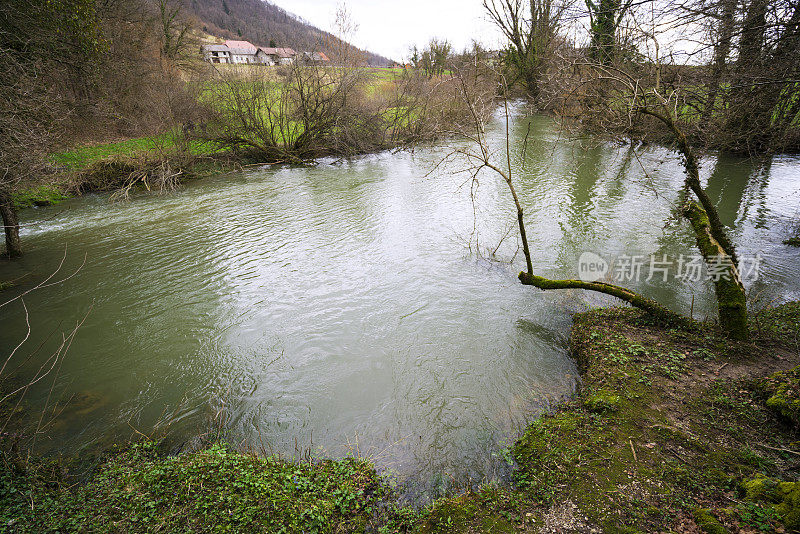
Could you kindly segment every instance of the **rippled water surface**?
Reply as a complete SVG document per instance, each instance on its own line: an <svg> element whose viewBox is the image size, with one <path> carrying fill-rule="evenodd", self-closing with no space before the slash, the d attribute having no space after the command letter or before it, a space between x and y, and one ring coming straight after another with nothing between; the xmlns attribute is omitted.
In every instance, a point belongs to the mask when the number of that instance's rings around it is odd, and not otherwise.
<svg viewBox="0 0 800 534"><path fill-rule="evenodd" d="M138 433L168 435L177 443L220 425L231 441L293 456L307 449L324 456L369 455L419 492L440 491L455 481L492 479L503 474L502 449L532 417L575 391L577 372L565 349L572 312L607 300L580 292L543 293L519 286L515 274L522 268L509 196L502 182L483 172L475 188L457 162L428 174L459 143L448 143L407 152L377 154L343 162L323 161L313 167L264 167L197 181L168 196L142 195L128 202L110 202L107 196L90 196L23 213L25 259L0 265L0 280L22 277L19 292L54 271L66 253L62 276L80 268L75 276L26 296L32 334L15 359L27 371L42 364L76 322L86 318L56 372L34 386L27 397L32 407L58 403L60 414L38 441L44 450L72 452ZM514 170L523 202L537 273L575 277L578 257L585 249L607 256L693 254L691 235L675 216L682 176L678 159L666 149L566 141L547 119L517 117L511 130L518 163ZM704 179L743 255L762 255L760 279L747 281L754 305L800 296L800 252L781 243L795 228L800 202L800 160L786 157L763 161L707 158L703 162ZM712 315L706 283L645 281L628 283L674 308ZM26 334L24 309L19 301L0 309L0 348L7 354ZM522 140L531 120L533 142L522 157Z"/></svg>

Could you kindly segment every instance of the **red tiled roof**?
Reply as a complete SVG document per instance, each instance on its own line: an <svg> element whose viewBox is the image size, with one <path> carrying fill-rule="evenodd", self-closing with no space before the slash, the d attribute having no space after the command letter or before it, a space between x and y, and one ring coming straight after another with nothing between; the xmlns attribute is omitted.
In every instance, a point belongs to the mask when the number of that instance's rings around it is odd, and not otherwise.
<svg viewBox="0 0 800 534"><path fill-rule="evenodd" d="M251 43L247 41L227 40L223 43L231 49L250 50L254 53L256 51L257 47Z"/></svg>
<svg viewBox="0 0 800 534"><path fill-rule="evenodd" d="M259 47L262 51L268 55L276 55L283 58L291 57L295 55L294 49L288 48L281 48L263 47Z"/></svg>

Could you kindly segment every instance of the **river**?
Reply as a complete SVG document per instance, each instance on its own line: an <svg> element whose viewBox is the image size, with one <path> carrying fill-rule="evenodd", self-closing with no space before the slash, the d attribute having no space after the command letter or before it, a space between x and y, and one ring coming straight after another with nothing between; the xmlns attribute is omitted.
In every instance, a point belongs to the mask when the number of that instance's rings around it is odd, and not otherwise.
<svg viewBox="0 0 800 534"><path fill-rule="evenodd" d="M519 284L515 275L525 266L516 236L515 214L505 183L485 170L474 188L461 160L437 167L437 163L465 141L449 141L408 151L379 153L343 161L322 160L315 166L263 166L195 181L168 195L140 194L125 202L111 202L108 195L90 195L22 213L24 259L0 264L0 281L23 277L18 288L2 293L2 303L63 266L54 280L75 275L25 296L31 329L30 337L14 358L25 374L45 362L76 322L86 318L52 373L31 388L26 398L34 413L47 403L60 414L42 430L36 445L45 452L75 453L144 434L191 446L197 434L220 434L244 447L289 456L366 456L395 477L415 500L424 499L466 484L501 478L508 472L506 449L529 421L575 392L578 372L566 349L572 313L611 300L581 291L542 292ZM523 203L536 273L554 277L576 277L580 255L589 250L605 258L640 257L672 260L695 254L689 228L676 216L683 176L679 158L667 148L568 139L553 121L516 109L511 130L515 180ZM800 158L780 157L757 161L709 155L702 158L702 177L742 255L759 262L747 282L752 308L800 297L800 250L781 244L796 229L800 207ZM701 317L714 315L709 281L652 276L644 269L623 282L675 309ZM26 316L21 300L0 308L0 348L5 356L26 336ZM494 149L504 146L502 117L497 116L489 133Z"/></svg>

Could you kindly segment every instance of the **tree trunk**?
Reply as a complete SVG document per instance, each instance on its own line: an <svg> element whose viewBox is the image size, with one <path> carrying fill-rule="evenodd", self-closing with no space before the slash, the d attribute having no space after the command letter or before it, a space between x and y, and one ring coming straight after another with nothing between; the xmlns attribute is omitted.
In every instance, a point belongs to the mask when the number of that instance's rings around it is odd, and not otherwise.
<svg viewBox="0 0 800 534"><path fill-rule="evenodd" d="M623 287L601 282L587 282L580 280L552 280L525 272L519 272L519 279L523 285L530 285L542 290L565 289L583 289L603 293L620 299L664 321L686 325L693 324L692 320L674 312L652 300L645 297L633 291Z"/></svg>
<svg viewBox="0 0 800 534"><path fill-rule="evenodd" d="M714 279L720 325L727 336L733 339L744 340L749 336L747 317L746 295L738 269L739 260L734 245L729 239L715 206L700 183L698 160L686 137L669 116L642 108L640 112L654 117L660 120L670 128L675 136L678 149L684 157L685 183L688 190L694 193L699 201L689 201L684 208L683 213L693 228L698 247L709 271L715 270Z"/></svg>
<svg viewBox="0 0 800 534"><path fill-rule="evenodd" d="M614 54L616 31L616 20L621 6L619 0L600 0L593 20L591 24L591 41L590 46L593 59L599 63L605 65L611 64L614 58Z"/></svg>
<svg viewBox="0 0 800 534"><path fill-rule="evenodd" d="M22 252L19 234L19 223L16 210L10 197L4 196L0 198L0 211L5 232L6 252L9 257L13 258L22 256Z"/></svg>
<svg viewBox="0 0 800 534"><path fill-rule="evenodd" d="M772 134L772 123L773 113L781 92L780 84L770 83L764 48L767 23L768 0L751 0L741 25L739 44L738 57L730 95L729 108L725 129L731 138L725 148L734 152L747 153L767 151L770 147L769 141Z"/></svg>
<svg viewBox="0 0 800 534"><path fill-rule="evenodd" d="M708 85L708 94L705 106L702 115L702 122L706 124L711 119L717 106L716 102L719 94L720 84L726 69L727 59L730 54L734 29L735 15L737 4L736 0L720 0L720 17L719 34L714 47L714 59L712 67L711 79Z"/></svg>
<svg viewBox="0 0 800 534"><path fill-rule="evenodd" d="M733 339L746 340L749 336L747 316L747 307L745 290L737 266L725 249L714 237L711 228L711 223L705 210L696 201L690 201L684 209L684 215L690 222L694 231L698 248L707 264L715 286L720 324L727 336Z"/></svg>

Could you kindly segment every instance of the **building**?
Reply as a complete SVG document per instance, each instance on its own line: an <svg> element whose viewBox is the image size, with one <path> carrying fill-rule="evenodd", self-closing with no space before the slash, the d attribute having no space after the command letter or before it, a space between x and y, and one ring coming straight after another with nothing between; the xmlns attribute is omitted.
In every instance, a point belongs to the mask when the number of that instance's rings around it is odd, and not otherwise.
<svg viewBox="0 0 800 534"><path fill-rule="evenodd" d="M291 64L295 61L297 54L293 49L289 48L277 48L278 58L278 63L281 65L287 65Z"/></svg>
<svg viewBox="0 0 800 534"><path fill-rule="evenodd" d="M311 65L325 65L330 64L330 59L322 52L302 52L302 59L303 63Z"/></svg>
<svg viewBox="0 0 800 534"><path fill-rule="evenodd" d="M201 46L201 52L206 62L214 63L245 64L279 65L291 64L297 55L295 51L290 48L274 48L258 47L247 41L226 40L223 44L212 44Z"/></svg>
<svg viewBox="0 0 800 534"><path fill-rule="evenodd" d="M223 44L228 47L230 51L231 63L238 64L255 64L260 62L257 57L258 49L255 45L247 41L227 40Z"/></svg>
<svg viewBox="0 0 800 534"><path fill-rule="evenodd" d="M213 44L211 45L205 45L201 47L201 52L203 55L205 61L212 63L231 63L230 50L225 44Z"/></svg>
<svg viewBox="0 0 800 534"><path fill-rule="evenodd" d="M296 53L292 48L282 48L260 47L259 50L263 55L263 63L269 65L286 65L291 64L294 60Z"/></svg>

